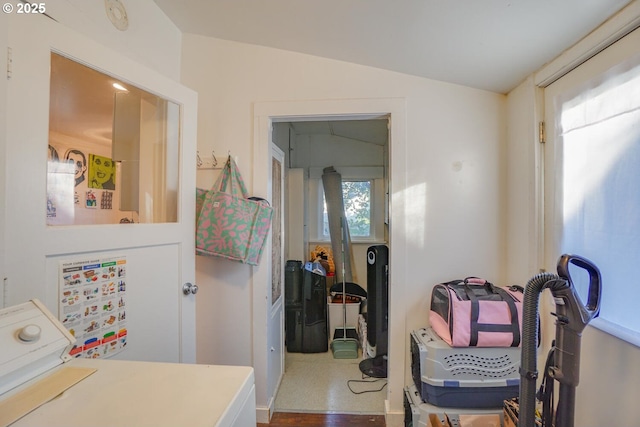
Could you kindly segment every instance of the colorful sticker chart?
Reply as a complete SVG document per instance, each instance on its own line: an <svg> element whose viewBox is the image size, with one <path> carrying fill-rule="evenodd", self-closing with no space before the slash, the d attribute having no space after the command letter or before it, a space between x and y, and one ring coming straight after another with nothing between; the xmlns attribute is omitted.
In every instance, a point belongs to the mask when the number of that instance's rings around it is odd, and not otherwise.
<svg viewBox="0 0 640 427"><path fill-rule="evenodd" d="M126 297L127 283L127 262L125 256L111 257L66 261L60 262L59 293L59 319L62 323L77 340L75 345L70 352L70 356L82 358L99 358L108 357L122 351L127 345Z"/></svg>

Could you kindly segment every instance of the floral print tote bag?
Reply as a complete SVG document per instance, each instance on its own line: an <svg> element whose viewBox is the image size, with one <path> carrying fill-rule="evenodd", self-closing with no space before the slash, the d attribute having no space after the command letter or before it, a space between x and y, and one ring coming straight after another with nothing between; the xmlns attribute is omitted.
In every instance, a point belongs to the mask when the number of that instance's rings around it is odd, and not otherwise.
<svg viewBox="0 0 640 427"><path fill-rule="evenodd" d="M245 185L234 160L229 156L222 172L210 190L197 189L196 198L196 254L222 257L252 265L258 266L270 228L273 210L266 200L254 197L248 197Z"/></svg>

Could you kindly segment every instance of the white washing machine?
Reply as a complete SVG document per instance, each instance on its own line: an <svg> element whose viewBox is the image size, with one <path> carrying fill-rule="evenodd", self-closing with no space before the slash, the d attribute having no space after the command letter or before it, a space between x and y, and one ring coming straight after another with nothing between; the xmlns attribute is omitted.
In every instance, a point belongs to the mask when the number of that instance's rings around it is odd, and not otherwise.
<svg viewBox="0 0 640 427"><path fill-rule="evenodd" d="M256 427L256 415L254 375L252 367L126 361L102 359L73 359L67 355L75 340L55 317L37 299L26 303L0 310L0 426L23 427L126 427L183 427Z"/></svg>

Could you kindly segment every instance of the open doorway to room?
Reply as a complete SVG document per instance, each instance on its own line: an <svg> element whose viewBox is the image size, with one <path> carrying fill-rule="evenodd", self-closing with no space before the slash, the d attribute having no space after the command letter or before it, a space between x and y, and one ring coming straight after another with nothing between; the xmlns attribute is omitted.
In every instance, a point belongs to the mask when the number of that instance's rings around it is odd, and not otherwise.
<svg viewBox="0 0 640 427"><path fill-rule="evenodd" d="M273 122L272 140L285 154L284 166L286 179L284 243L287 268L298 262L305 270L305 264L326 256L328 268L324 292L314 292L314 298L324 298L326 302L326 335L315 334L313 339L329 341L322 343L305 341L304 348L299 340L301 331L292 317L301 315L294 300L309 296L291 295L295 291L285 285L285 369L275 401L275 411L298 412L326 412L384 414L388 378L378 375L372 376L362 370L360 362L375 355L368 346L366 320L369 309L367 278L368 270L368 251L370 247L388 246L389 240L388 218L389 192L389 120L387 115L373 118L355 119L351 116L326 118L309 116L302 120ZM344 258L346 254L351 257L351 283L358 285L366 296L348 304L346 325L357 333L358 344L358 357L345 359L335 358L330 345L335 333L335 327L344 325L343 308L336 291L342 284L336 282L335 277L342 278L341 272L336 272L336 257ZM341 175L345 213L349 224L350 247L340 253L334 253L328 224L322 177L324 169L332 166Z"/></svg>

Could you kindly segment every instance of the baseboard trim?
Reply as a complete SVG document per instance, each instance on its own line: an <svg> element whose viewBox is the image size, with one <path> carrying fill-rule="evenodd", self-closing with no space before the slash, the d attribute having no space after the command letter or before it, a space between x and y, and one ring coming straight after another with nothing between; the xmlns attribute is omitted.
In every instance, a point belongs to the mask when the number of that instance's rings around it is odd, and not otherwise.
<svg viewBox="0 0 640 427"><path fill-rule="evenodd" d="M256 417L257 423L264 424L269 424L272 412L271 407L263 406L258 407L257 405L256 410Z"/></svg>
<svg viewBox="0 0 640 427"><path fill-rule="evenodd" d="M389 405L389 400L385 400L385 422L387 427L404 427L404 416L405 416L404 412L391 411Z"/></svg>

